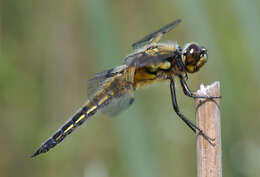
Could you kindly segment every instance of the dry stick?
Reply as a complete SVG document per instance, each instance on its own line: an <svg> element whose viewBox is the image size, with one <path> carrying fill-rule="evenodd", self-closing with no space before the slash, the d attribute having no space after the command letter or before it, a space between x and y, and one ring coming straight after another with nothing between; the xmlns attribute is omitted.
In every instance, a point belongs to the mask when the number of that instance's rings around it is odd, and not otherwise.
<svg viewBox="0 0 260 177"><path fill-rule="evenodd" d="M206 100L204 99L195 99L196 111L196 120L197 126L203 130L205 134L207 134L210 138L214 138L213 142L215 145L210 144L203 136L198 136L197 139L197 177L222 177L222 173L221 142L221 122L220 118L219 99ZM206 87L202 84L197 92L198 95L203 96L220 96L220 82L214 82L214 83Z"/></svg>

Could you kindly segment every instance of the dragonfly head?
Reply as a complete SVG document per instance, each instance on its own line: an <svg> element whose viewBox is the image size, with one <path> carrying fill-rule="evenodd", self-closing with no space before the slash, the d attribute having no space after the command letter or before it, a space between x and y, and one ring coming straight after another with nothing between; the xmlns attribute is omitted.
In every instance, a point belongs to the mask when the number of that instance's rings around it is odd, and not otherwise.
<svg viewBox="0 0 260 177"><path fill-rule="evenodd" d="M183 54L182 58L185 69L187 72L192 73L199 71L199 70L207 61L208 53L207 55L207 50L203 47L199 46L197 43L193 43L193 42L185 45L183 50Z"/></svg>

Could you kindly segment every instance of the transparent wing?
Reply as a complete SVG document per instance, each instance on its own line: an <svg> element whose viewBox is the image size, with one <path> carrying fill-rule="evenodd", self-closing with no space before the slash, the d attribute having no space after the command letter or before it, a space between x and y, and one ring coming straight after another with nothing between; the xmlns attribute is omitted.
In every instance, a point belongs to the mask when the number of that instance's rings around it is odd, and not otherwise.
<svg viewBox="0 0 260 177"><path fill-rule="evenodd" d="M135 53L132 55L127 56L125 60L125 64L130 67L134 66L135 67L137 68L152 65L156 65L166 60L167 58L175 56L173 52L158 51L156 54L152 55L149 54L144 51L140 51L142 52Z"/></svg>
<svg viewBox="0 0 260 177"><path fill-rule="evenodd" d="M98 90L100 90L109 79L110 78L119 74L123 74L125 69L128 67L126 65L122 65L117 67L116 67L105 71L100 73L95 74L94 78L88 80L88 97L89 99L93 97Z"/></svg>
<svg viewBox="0 0 260 177"><path fill-rule="evenodd" d="M157 31L150 34L146 36L142 39L132 44L133 49L136 49L141 47L147 44L149 44L153 42L155 42L155 43L159 41L162 37L162 36L168 32L181 22L181 19L178 19L174 21L163 27Z"/></svg>
<svg viewBox="0 0 260 177"><path fill-rule="evenodd" d="M121 95L112 99L111 100L101 111L102 112L110 117L114 117L118 115L120 113L124 111L132 105L135 99L134 91L132 90L126 90L126 91L123 95L121 92Z"/></svg>
<svg viewBox="0 0 260 177"><path fill-rule="evenodd" d="M133 68L131 69L127 69L126 71L126 65L122 65L113 69L97 74L96 75L93 79L89 80L88 87L88 91L89 99L91 99L95 102L99 102L101 100L105 97L109 97L110 98L106 100L106 104L104 104L98 109L102 112L110 116L111 117L113 117L117 115L121 112L125 110L134 102L134 98L133 77Z"/></svg>

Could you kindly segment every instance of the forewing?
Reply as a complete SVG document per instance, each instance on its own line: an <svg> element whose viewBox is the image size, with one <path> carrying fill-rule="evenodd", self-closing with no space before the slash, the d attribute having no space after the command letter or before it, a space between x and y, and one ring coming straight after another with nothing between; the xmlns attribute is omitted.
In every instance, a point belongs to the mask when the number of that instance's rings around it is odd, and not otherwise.
<svg viewBox="0 0 260 177"><path fill-rule="evenodd" d="M133 49L136 49L141 47L147 44L149 44L153 42L158 42L162 37L162 36L168 32L181 22L181 19L178 19L174 21L163 27L157 31L150 34L146 36L142 39L132 44Z"/></svg>
<svg viewBox="0 0 260 177"><path fill-rule="evenodd" d="M163 52L159 51L156 53L155 53L152 55L144 51L140 51L142 52L138 52L131 55L127 56L125 60L125 64L129 67L135 67L137 68L152 65L156 65L164 61L168 58L173 56L175 54L172 52Z"/></svg>

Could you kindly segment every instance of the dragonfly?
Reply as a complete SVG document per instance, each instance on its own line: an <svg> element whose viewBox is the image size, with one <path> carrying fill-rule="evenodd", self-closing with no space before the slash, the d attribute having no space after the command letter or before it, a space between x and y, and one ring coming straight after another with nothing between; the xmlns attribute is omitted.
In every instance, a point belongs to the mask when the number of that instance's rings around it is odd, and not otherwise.
<svg viewBox="0 0 260 177"><path fill-rule="evenodd" d="M210 99L219 98L221 97L199 96L193 93L189 88L186 81L188 80L188 74L192 74L198 72L200 69L207 61L208 56L206 48L201 46L197 43L194 42L186 43L182 49L176 42L171 41L163 42L159 42L164 35L170 31L180 23L181 23L181 19L177 19L156 31L146 36L140 40L132 44L133 52L125 57L124 64L97 74L88 81L88 101L57 131L39 147L39 148L31 157L47 152L61 142L70 134L87 120L98 112L103 112L112 117L127 109L135 101L135 91L140 88L154 83L160 81L169 81L170 83L171 99L173 108L180 119L194 132L203 136L207 141L212 142L214 139L207 136L204 132L181 113L177 102L175 90L175 80L178 79L183 89L184 94L193 98L199 98Z"/></svg>

